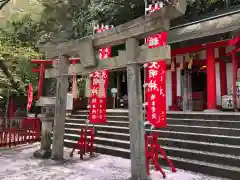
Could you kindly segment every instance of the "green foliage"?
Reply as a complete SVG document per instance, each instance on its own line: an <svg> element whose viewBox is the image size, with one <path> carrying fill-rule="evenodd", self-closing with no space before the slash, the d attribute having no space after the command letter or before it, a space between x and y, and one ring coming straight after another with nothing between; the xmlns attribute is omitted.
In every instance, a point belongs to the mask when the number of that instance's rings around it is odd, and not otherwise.
<svg viewBox="0 0 240 180"><path fill-rule="evenodd" d="M14 43L14 44L10 41L5 41L2 39L0 39L0 52L1 62L3 65L2 69L5 69L1 75L0 83L0 87L1 91L0 94L1 96L5 96L8 89L16 94L26 94L26 90L29 83L33 83L33 85L37 85L37 74L32 72L33 65L31 63L31 58L37 58L41 55L38 53L30 47L24 46L23 47L21 43L19 44Z"/></svg>
<svg viewBox="0 0 240 180"><path fill-rule="evenodd" d="M8 3L11 1L9 0L0 0L0 10Z"/></svg>

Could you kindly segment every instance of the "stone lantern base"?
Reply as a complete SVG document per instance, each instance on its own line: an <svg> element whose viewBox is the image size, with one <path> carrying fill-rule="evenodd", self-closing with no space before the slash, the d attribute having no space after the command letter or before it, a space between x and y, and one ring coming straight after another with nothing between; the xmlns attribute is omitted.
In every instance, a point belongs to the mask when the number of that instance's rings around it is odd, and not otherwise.
<svg viewBox="0 0 240 180"><path fill-rule="evenodd" d="M38 150L34 152L34 157L39 158L46 159L51 157L52 150L51 149L52 139L51 141L52 132L53 116L49 117L45 115L46 116L41 116L40 118L42 122L41 139L41 148Z"/></svg>

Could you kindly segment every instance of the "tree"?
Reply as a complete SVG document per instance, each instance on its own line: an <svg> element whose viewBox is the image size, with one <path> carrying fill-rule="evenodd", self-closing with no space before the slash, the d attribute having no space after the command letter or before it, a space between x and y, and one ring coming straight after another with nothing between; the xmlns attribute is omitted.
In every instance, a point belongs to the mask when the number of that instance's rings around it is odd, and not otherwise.
<svg viewBox="0 0 240 180"><path fill-rule="evenodd" d="M37 83L37 79L38 79L37 75L32 72L33 65L31 63L31 58L37 58L41 55L40 54L30 47L25 47L18 44L12 44L11 42L2 40L1 38L0 43L0 52L1 60L0 67L3 71L4 77L2 74L0 81L2 92L2 96L6 96L6 91L3 90L10 90L10 91L15 93L16 94L25 94L26 96L26 91L27 87L30 82L34 85L38 84Z"/></svg>
<svg viewBox="0 0 240 180"><path fill-rule="evenodd" d="M0 10L8 3L11 1L9 0L0 0Z"/></svg>

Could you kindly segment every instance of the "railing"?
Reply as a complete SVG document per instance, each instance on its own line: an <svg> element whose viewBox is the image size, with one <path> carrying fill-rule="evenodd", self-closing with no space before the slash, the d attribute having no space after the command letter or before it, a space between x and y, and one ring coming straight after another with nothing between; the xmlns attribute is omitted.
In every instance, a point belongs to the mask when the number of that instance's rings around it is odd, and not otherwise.
<svg viewBox="0 0 240 180"><path fill-rule="evenodd" d="M2 127L0 130L0 147L9 147L18 145L23 144L39 141L40 139L40 119L38 118L24 118L20 123L14 124L13 124L9 127Z"/></svg>

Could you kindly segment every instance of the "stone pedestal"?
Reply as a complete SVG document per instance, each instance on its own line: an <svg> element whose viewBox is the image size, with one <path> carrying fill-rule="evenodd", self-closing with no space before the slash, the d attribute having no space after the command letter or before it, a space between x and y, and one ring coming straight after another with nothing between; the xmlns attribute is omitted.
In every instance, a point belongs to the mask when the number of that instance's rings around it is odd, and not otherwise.
<svg viewBox="0 0 240 180"><path fill-rule="evenodd" d="M52 130L53 120L53 116L49 116L45 115L40 117L42 123L41 136L41 148L35 152L34 153L34 157L41 158L50 158L51 156L51 146L52 142L51 138Z"/></svg>
<svg viewBox="0 0 240 180"><path fill-rule="evenodd" d="M37 117L39 117L42 123L41 128L41 148L35 152L34 153L34 157L45 159L50 158L52 154L51 146L52 142L51 138L52 136L52 132L54 116L54 101L52 101L52 98L42 97L41 97L37 103L36 105L39 106L41 106L41 114Z"/></svg>

